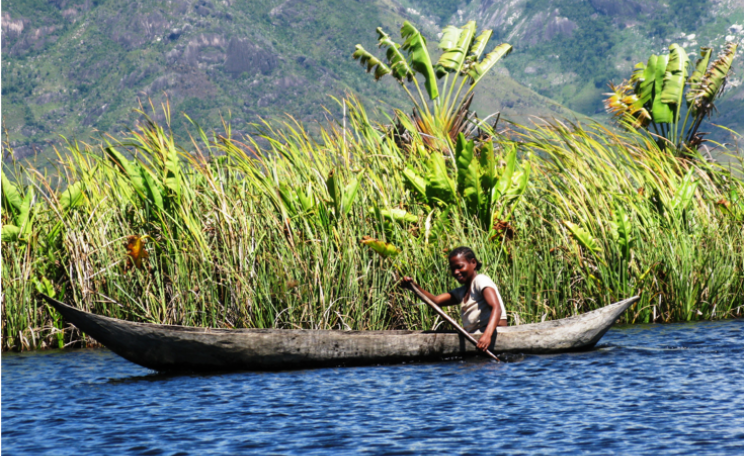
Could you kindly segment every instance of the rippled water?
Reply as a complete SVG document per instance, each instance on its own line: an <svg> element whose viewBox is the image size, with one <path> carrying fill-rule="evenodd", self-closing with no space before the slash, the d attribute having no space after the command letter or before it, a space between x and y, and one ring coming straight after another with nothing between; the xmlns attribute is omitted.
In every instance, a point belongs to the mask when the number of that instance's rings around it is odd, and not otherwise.
<svg viewBox="0 0 744 456"><path fill-rule="evenodd" d="M604 454L744 454L744 320L709 323L640 326L611 329L592 352L547 356L527 356L518 362L497 364L485 360L356 368L323 369L273 373L162 376L130 363L106 350L90 350L2 355L2 455L166 454L175 455L232 454L416 454L575 453Z"/></svg>

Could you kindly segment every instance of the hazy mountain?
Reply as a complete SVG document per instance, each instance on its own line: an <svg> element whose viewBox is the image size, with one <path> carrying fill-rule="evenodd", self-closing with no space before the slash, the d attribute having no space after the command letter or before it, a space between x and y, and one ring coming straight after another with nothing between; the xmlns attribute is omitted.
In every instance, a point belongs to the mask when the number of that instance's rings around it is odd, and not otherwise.
<svg viewBox="0 0 744 456"><path fill-rule="evenodd" d="M17 153L27 155L58 133L86 139L94 131L115 132L131 128L139 115L132 110L151 99L157 108L168 95L175 125L186 123L178 113L184 112L208 129L221 126L221 116L230 116L235 129L248 129L247 123L288 114L301 121L325 120L324 106L337 116L341 110L329 95L340 97L347 91L358 94L366 103L408 108L402 92L390 78L377 83L350 57L357 42L375 50L375 28L382 25L394 34L406 18L418 23L435 42L439 25L417 14L415 10L389 1L356 2L320 1L243 2L198 0L141 1L11 0L3 3L2 20L3 46L2 113ZM476 108L483 110L503 110L523 119L527 115L572 115L565 108L512 81L505 69L484 84Z"/></svg>
<svg viewBox="0 0 744 456"><path fill-rule="evenodd" d="M208 129L221 126L221 117L230 117L235 129L245 130L260 118L282 117L286 112L301 121L325 120L326 110L337 116L341 111L329 95L340 97L348 91L358 94L369 105L406 108L409 103L390 79L377 82L350 58L356 43L375 49L375 27L382 25L395 36L404 19L416 23L430 39L432 50L442 25L460 25L471 19L495 31L492 46L506 40L516 49L479 89L475 107L482 116L501 109L505 116L524 121L528 115L575 116L574 111L590 115L601 112L601 95L608 80L619 81L629 75L634 64L675 41L692 49L700 45L721 45L727 36L744 37L736 24L744 24L744 0L702 1L527 0L459 2L390 0L356 1L289 1L250 2L199 0L142 1L122 0L10 0L2 3L2 116L17 153L26 156L60 134L86 139L95 131L116 132L130 128L139 115L133 111L142 102L148 111L148 99L158 106L168 97L176 128L186 122L179 114L183 111ZM740 131L744 130L743 88L740 84L743 61L739 59L725 99L719 105L722 114L717 120Z"/></svg>

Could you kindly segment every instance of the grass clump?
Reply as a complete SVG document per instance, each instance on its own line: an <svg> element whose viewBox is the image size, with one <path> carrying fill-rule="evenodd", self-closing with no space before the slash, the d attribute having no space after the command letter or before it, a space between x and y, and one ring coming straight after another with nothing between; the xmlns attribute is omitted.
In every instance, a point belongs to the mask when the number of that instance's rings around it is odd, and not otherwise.
<svg viewBox="0 0 744 456"><path fill-rule="evenodd" d="M190 142L178 142L166 127L146 120L126 138L108 137L97 146L69 142L67 154L60 154L57 176L5 159L3 186L3 232L21 216L17 205L30 200L22 227L7 232L2 250L2 349L21 349L87 343L84 335L65 325L57 313L37 299L40 291L102 315L145 322L220 327L351 329L432 329L441 323L425 306L411 306L413 298L395 287L400 271L412 276L427 289L438 291L454 287L446 266L446 251L463 244L473 247L502 291L511 325L575 315L639 293L642 299L623 316L624 322L683 321L739 316L744 290L744 185L738 174L695 157L679 158L659 149L655 142L637 133L617 133L596 125L549 123L527 127L513 126L503 132L486 131L476 140L459 139L456 150L410 130L410 142L396 143L395 136L369 121L361 104L352 98L347 130L331 123L312 138L299 123L262 124L263 134L238 140L227 134L210 136L195 125ZM367 247L374 238L390 245L397 255L386 258ZM488 198L473 196L473 189L492 192Z"/></svg>

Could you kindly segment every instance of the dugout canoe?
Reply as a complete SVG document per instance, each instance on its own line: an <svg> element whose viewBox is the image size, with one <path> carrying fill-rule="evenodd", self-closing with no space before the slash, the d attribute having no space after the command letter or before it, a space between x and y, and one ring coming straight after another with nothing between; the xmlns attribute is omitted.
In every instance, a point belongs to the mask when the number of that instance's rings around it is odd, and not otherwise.
<svg viewBox="0 0 744 456"><path fill-rule="evenodd" d="M371 331L203 328L130 322L93 314L73 307L42 294L43 298L61 314L67 321L111 350L129 361L157 371L175 371L276 370L323 367L387 364L415 361L435 361L476 356L480 353L458 333L447 331ZM594 346L622 313L638 300L636 296L590 312L567 318L539 323L497 328L497 339L492 343L491 352L498 353L543 354L586 350Z"/></svg>

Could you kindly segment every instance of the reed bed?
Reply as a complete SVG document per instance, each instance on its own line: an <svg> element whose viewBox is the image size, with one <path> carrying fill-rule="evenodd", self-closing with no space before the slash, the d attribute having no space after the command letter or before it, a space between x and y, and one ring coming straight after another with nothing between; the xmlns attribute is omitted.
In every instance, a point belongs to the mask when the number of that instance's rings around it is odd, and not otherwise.
<svg viewBox="0 0 744 456"><path fill-rule="evenodd" d="M519 189L492 202L495 227L473 214L457 184L456 145L452 139L424 137L411 130L407 142L369 121L362 105L352 98L345 129L333 122L312 136L297 121L258 125L262 132L254 137L232 138L227 124L224 135L208 134L194 124L192 138L179 141L170 133L167 105L164 126L146 119L126 138L107 137L97 146L70 142L52 175L5 158L3 190L3 226L23 217L6 201L9 182L16 181L19 199L31 195L30 215L16 238L7 237L2 248L2 350L93 344L38 298L40 291L99 314L143 322L232 328L399 329L431 329L442 324L434 314L396 286L400 274L412 275L424 288L440 292L457 286L447 272L446 251L463 244L473 247L502 292L511 325L572 316L639 293L641 300L624 315L623 322L667 322L741 317L744 298L744 185L738 173L690 154L681 159L641 134L615 132L600 126L547 122L527 127L513 125L501 132L486 131L474 144L475 155L493 154L497 178L511 172L506 187ZM426 200L409 176L423 176L431 185L436 176L426 167L438 155L457 195L454 201ZM359 242L367 236L393 245L399 254L386 258Z"/></svg>

